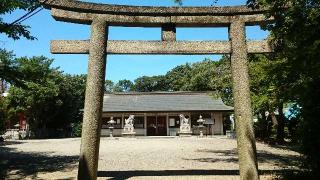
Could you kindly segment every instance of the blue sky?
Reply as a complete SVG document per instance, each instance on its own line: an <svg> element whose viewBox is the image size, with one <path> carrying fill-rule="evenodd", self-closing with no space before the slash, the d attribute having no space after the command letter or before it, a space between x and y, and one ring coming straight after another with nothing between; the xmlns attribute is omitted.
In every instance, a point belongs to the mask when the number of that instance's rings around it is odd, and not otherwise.
<svg viewBox="0 0 320 180"><path fill-rule="evenodd" d="M66 73L73 74L87 74L88 55L59 55L50 53L50 40L76 40L89 39L90 35L90 26L86 25L75 24L55 21L51 16L49 10L44 10L23 23L30 26L32 35L36 36L38 40L32 41L23 39L15 41L7 38L2 34L0 34L0 48L4 48L8 50L12 50L18 57L23 56L37 56L42 55L54 59L53 66L58 67ZM207 58L217 60L221 57L218 55L195 55L191 56L165 55L108 55L107 60L106 75L106 79L110 79L115 82L122 79L134 80L138 77L145 75L149 76L156 75L161 75L178 65L189 63L197 62ZM113 40L160 40L160 28L122 27L109 27L109 34L108 39ZM228 40L228 32L227 28L177 28L177 40ZM97 2L115 4L138 5L169 6L177 5L171 0L85 0L92 2ZM258 27L246 27L247 39L263 39L267 37L268 32L263 31ZM214 0L184 0L183 6L210 6ZM247 0L219 0L214 6L221 6L244 5ZM12 22L26 12L17 11L11 14L8 14L2 17L8 22Z"/></svg>

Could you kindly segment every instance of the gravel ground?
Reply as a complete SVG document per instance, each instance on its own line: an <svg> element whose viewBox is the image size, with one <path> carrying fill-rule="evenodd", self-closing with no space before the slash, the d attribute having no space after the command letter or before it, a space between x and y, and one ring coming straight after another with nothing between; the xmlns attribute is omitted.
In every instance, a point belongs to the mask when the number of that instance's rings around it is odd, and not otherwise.
<svg viewBox="0 0 320 180"><path fill-rule="evenodd" d="M238 160L236 152L236 140L232 139L228 139L222 136L217 136L210 138L199 138L195 137L187 138L150 138L146 137L136 138L119 138L113 139L105 138L101 138L99 164L98 173L99 179L208 179L238 179ZM0 174L7 179L75 179L77 172L77 167L80 144L80 138L73 138L70 139L30 140L6 142L0 146ZM259 169L262 175L260 179L271 179L271 176L281 171L291 169L295 169L300 157L298 153L285 148L273 147L263 144L257 142Z"/></svg>

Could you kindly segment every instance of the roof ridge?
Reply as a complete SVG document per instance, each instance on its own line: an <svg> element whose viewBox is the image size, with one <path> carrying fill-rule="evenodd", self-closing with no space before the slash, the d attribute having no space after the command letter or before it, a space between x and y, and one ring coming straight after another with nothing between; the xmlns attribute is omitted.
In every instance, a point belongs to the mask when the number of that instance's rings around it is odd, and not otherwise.
<svg viewBox="0 0 320 180"><path fill-rule="evenodd" d="M176 94L186 95L191 94L189 95L202 94L208 94L213 92L215 91L155 91L151 92L124 92L108 93L103 94L106 95L178 95Z"/></svg>

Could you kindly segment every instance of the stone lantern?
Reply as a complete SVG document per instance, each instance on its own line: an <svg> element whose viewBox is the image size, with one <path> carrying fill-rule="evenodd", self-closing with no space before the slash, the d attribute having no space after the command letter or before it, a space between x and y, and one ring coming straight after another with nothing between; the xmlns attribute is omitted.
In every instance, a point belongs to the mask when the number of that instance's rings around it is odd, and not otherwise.
<svg viewBox="0 0 320 180"><path fill-rule="evenodd" d="M205 121L206 120L202 119L202 117L200 114L198 121L197 119L198 125L198 126L200 133L200 137L203 137L203 131L202 131L204 127L204 125L203 125Z"/></svg>
<svg viewBox="0 0 320 180"><path fill-rule="evenodd" d="M113 119L113 116L112 118L111 116L110 121L106 122L109 124L110 136L112 139L113 135L113 131L115 122L116 123Z"/></svg>

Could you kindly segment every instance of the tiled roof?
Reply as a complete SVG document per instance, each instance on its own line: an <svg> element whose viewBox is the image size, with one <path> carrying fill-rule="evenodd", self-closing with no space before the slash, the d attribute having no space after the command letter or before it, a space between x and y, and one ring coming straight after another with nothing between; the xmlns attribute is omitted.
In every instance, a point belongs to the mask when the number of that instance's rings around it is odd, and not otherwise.
<svg viewBox="0 0 320 180"><path fill-rule="evenodd" d="M233 111L233 107L227 106L223 103L221 99L215 99L205 92L154 92L150 93L129 93L107 94L104 95L103 112L161 112L172 111L170 112L179 111Z"/></svg>

